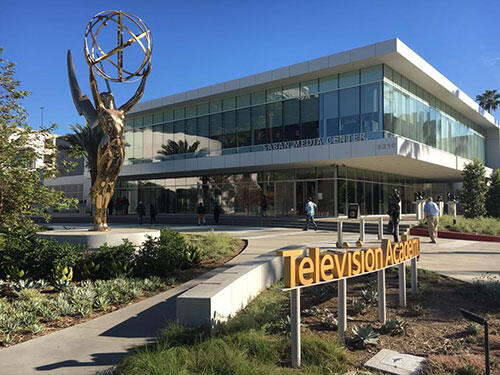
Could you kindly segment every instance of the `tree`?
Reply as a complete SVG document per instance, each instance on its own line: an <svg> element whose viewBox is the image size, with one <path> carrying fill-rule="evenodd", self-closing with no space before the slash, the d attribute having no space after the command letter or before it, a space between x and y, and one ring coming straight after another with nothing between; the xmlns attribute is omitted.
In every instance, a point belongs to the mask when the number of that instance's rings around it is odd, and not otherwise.
<svg viewBox="0 0 500 375"><path fill-rule="evenodd" d="M496 90L485 90L485 91L482 95L478 95L476 96L476 100L482 108L486 110L490 113L492 112L490 111L495 111L499 108L500 104L500 94L496 92L498 91Z"/></svg>
<svg viewBox="0 0 500 375"><path fill-rule="evenodd" d="M101 141L104 135L103 129L99 126L94 127L93 129L87 124L84 126L77 124L74 126L70 126L70 128L74 133L63 136L63 139L71 145L67 150L76 154L82 152L86 162L86 167L89 169L91 178L91 185L93 185L97 177L97 169L98 149Z"/></svg>
<svg viewBox="0 0 500 375"><path fill-rule="evenodd" d="M459 192L459 200L465 217L472 218L483 216L486 214L485 202L486 200L486 195L488 188L486 182L485 169L482 163L479 160L475 159L473 161L465 166L462 173L463 181L463 186Z"/></svg>
<svg viewBox="0 0 500 375"><path fill-rule="evenodd" d="M198 149L200 142L198 141L194 142L193 144L189 145L187 141L180 140L177 142L168 139L168 143L161 146L163 148L158 153L165 156L173 155L177 154L194 153L197 151L203 151Z"/></svg>
<svg viewBox="0 0 500 375"><path fill-rule="evenodd" d="M500 169L498 169L492 174L490 184L487 195L486 202L486 207L488 216L500 218Z"/></svg>
<svg viewBox="0 0 500 375"><path fill-rule="evenodd" d="M15 80L15 64L2 58L2 49L0 49L0 233L10 232L33 224L32 216L43 216L47 221L50 217L47 211L51 208L62 208L74 204L73 200L64 198L64 194L42 185L42 178L55 178L57 174L57 169L54 161L57 151L52 143L47 141L54 127L53 125L36 130L32 129L26 122L27 117L25 109L21 106L20 101L30 93L19 89L20 82Z"/></svg>

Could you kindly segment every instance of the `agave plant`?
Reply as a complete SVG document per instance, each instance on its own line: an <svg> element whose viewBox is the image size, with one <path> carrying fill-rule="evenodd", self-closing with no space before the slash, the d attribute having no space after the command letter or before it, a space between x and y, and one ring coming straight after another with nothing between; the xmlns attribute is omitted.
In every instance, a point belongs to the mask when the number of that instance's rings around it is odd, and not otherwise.
<svg viewBox="0 0 500 375"><path fill-rule="evenodd" d="M366 302L362 299L357 299L352 301L351 306L352 313L355 315L361 314L365 312L367 307Z"/></svg>
<svg viewBox="0 0 500 375"><path fill-rule="evenodd" d="M373 289L365 289L361 291L361 297L365 302L367 305L370 304L374 304L377 302L378 298L378 292Z"/></svg>
<svg viewBox="0 0 500 375"><path fill-rule="evenodd" d="M388 333L392 336L401 335L405 334L408 327L408 323L405 321L397 317L395 317L387 320L385 324L382 327L382 331L386 333Z"/></svg>
<svg viewBox="0 0 500 375"><path fill-rule="evenodd" d="M354 344L358 347L364 348L368 345L377 345L379 340L378 335L374 330L371 325L364 325L358 326L354 325L352 329L352 333L354 334Z"/></svg>
<svg viewBox="0 0 500 375"><path fill-rule="evenodd" d="M331 330L335 330L338 329L338 321L331 313L326 315L321 319L321 321L322 325L327 329Z"/></svg>

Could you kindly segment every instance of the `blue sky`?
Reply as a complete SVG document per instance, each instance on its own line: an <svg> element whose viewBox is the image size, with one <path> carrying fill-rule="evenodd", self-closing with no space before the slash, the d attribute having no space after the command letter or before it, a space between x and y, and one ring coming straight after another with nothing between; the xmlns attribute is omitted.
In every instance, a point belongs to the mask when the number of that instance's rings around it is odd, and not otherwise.
<svg viewBox="0 0 500 375"><path fill-rule="evenodd" d="M473 98L486 89L500 89L500 30L498 26L499 1L396 1L314 1L259 1L172 1L41 1L4 1L0 15L0 46L4 48L3 58L17 62L17 79L33 94L23 102L30 115L30 123L36 127L40 122L40 107L44 106L44 123L58 123L57 134L67 133L69 124L85 123L74 108L68 87L66 67L66 50L72 48L77 76L84 93L90 95L88 84L88 70L83 57L83 33L88 20L101 10L119 9L135 13L145 21L152 31L154 44L153 67L143 100L151 99L268 70L388 39L398 37ZM127 85L118 99L123 99L133 88Z"/></svg>

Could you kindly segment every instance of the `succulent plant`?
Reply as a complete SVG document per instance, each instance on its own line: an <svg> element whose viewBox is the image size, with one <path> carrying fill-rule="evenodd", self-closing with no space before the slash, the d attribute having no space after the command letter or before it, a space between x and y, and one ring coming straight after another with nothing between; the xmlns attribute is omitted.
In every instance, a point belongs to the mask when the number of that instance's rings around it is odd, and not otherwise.
<svg viewBox="0 0 500 375"><path fill-rule="evenodd" d="M302 312L303 315L306 316L317 316L321 314L322 310L316 306L312 306L312 307L308 309L304 309Z"/></svg>
<svg viewBox="0 0 500 375"><path fill-rule="evenodd" d="M351 306L352 313L355 315L361 314L365 312L366 308L367 308L366 303L363 299L356 299L352 301Z"/></svg>
<svg viewBox="0 0 500 375"><path fill-rule="evenodd" d="M361 291L361 297L365 302L367 305L376 303L378 299L378 294L376 290L370 289L365 289Z"/></svg>
<svg viewBox="0 0 500 375"><path fill-rule="evenodd" d="M395 317L387 320L385 324L382 327L382 331L391 335L392 336L402 335L405 334L408 327L408 323L405 321L397 317Z"/></svg>
<svg viewBox="0 0 500 375"><path fill-rule="evenodd" d="M368 345L377 345L379 340L378 335L375 331L371 325L364 325L358 326L354 325L352 329L352 333L354 334L354 344L358 347L364 348Z"/></svg>
<svg viewBox="0 0 500 375"><path fill-rule="evenodd" d="M30 332L34 334L38 334L44 331L44 325L39 323L34 323L27 327Z"/></svg>
<svg viewBox="0 0 500 375"><path fill-rule="evenodd" d="M99 310L104 311L106 311L109 307L110 303L109 299L105 296L103 295L99 295L101 296L97 296L94 301L94 307Z"/></svg>
<svg viewBox="0 0 500 375"><path fill-rule="evenodd" d="M53 276L55 281L66 280L66 281L71 282L71 281L73 277L73 268L71 267L63 266L61 265L57 265L53 272Z"/></svg>
<svg viewBox="0 0 500 375"><path fill-rule="evenodd" d="M19 300L23 300L27 301L40 298L40 293L38 289L30 288L24 288L26 289L21 289L18 291L16 293Z"/></svg>
<svg viewBox="0 0 500 375"><path fill-rule="evenodd" d="M326 315L321 319L321 321L322 325L327 329L331 330L335 330L338 329L338 321L331 313Z"/></svg>
<svg viewBox="0 0 500 375"><path fill-rule="evenodd" d="M422 316L424 311L422 305L418 304L411 304L407 309L409 315L412 316L416 317L418 316Z"/></svg>

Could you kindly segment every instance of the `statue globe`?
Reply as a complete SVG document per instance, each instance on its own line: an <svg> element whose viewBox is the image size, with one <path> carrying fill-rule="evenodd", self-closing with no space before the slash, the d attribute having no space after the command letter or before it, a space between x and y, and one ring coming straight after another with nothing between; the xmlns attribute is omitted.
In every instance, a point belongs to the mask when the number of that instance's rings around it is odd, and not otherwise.
<svg viewBox="0 0 500 375"><path fill-rule="evenodd" d="M102 128L104 135L99 146L97 158L97 175L90 191L90 198L95 207L93 231L106 231L110 230L107 223L107 208L114 193L114 187L125 158L125 143L123 137L125 116L140 99L143 95L147 78L151 70L151 62L152 42L150 32L144 22L135 15L121 11L111 10L98 13L92 18L85 29L84 52L89 68L89 81L94 103L85 95L83 95L77 81L70 50L67 55L68 75L73 100L78 113L86 118L87 124L91 129L97 126ZM131 98L121 106L117 106L109 81L120 83L131 82L139 80L140 84ZM96 73L106 81L107 91L99 91ZM128 59L123 58L126 50ZM133 64L133 68L128 67Z"/></svg>
<svg viewBox="0 0 500 375"><path fill-rule="evenodd" d="M133 14L122 11L112 10L108 10L96 14L88 23L85 31L84 48L85 57L89 67L93 68L102 78L114 82L134 82L140 79L145 73L151 61L152 45L151 33L142 19ZM142 56L134 62L137 66L131 68L127 67L125 63L124 52L138 49ZM115 74L108 74L105 69L103 63L107 63L108 67L117 69ZM108 45L110 37L106 38L111 33L112 41L116 41L115 45Z"/></svg>

